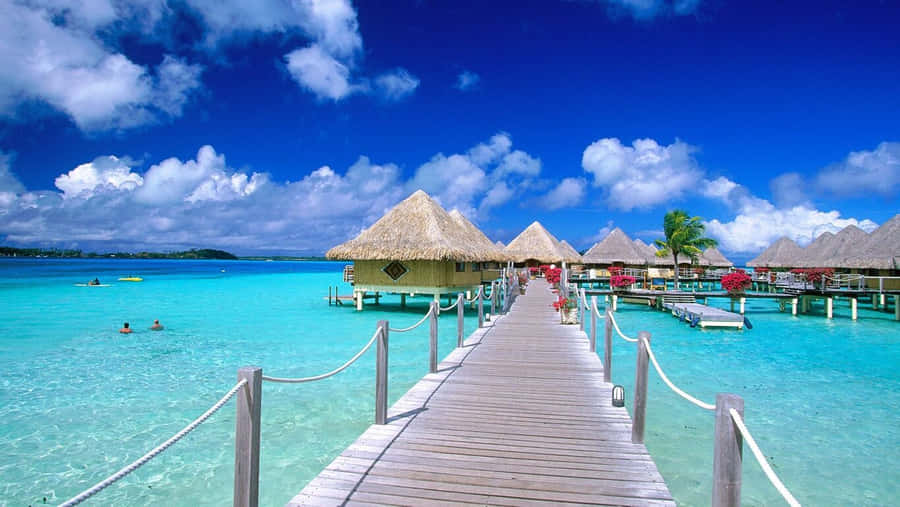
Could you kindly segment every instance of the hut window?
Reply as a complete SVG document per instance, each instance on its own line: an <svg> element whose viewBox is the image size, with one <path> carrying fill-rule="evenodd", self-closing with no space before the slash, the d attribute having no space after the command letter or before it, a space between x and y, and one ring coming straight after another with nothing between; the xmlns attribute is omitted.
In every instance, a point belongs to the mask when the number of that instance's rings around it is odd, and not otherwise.
<svg viewBox="0 0 900 507"><path fill-rule="evenodd" d="M465 272L465 263L459 262L458 261L455 265L455 271L458 272Z"/></svg>
<svg viewBox="0 0 900 507"><path fill-rule="evenodd" d="M409 271L408 269L400 263L396 261L393 261L382 269L384 273L388 275L392 280L396 281Z"/></svg>
<svg viewBox="0 0 900 507"><path fill-rule="evenodd" d="M481 264L479 263L472 263L472 271L475 272L480 272L481 270Z"/></svg>

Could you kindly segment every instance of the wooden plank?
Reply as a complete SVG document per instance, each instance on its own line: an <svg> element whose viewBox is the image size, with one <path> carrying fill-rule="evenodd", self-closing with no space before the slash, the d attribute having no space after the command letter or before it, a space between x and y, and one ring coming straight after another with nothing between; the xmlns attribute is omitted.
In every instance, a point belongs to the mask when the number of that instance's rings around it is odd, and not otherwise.
<svg viewBox="0 0 900 507"><path fill-rule="evenodd" d="M476 331L388 410L384 425L373 425L299 493L288 505L437 505L460 504L503 505L675 505L664 481L643 444L632 442L632 423L625 409L610 406L612 384L604 381L603 362L591 351L587 335L577 326L560 326L558 314L549 306L555 296L538 280L507 314L494 318Z"/></svg>

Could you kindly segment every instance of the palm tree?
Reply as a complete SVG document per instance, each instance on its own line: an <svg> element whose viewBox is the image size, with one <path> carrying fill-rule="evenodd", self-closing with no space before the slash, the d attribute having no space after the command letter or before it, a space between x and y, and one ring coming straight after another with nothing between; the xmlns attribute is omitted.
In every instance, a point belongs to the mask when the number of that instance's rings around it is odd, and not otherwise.
<svg viewBox="0 0 900 507"><path fill-rule="evenodd" d="M705 249L717 246L717 241L703 236L705 229L700 217L690 217L686 211L677 209L666 213L664 220L664 228L665 240L654 240L659 250L655 253L659 258L672 254L675 264L675 288L677 291L679 283L678 260L679 254L686 254L694 261Z"/></svg>

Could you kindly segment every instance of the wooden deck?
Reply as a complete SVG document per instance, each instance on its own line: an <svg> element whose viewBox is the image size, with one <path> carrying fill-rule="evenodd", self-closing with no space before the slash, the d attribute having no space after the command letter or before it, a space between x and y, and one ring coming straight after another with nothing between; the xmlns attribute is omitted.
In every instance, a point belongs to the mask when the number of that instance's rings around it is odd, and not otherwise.
<svg viewBox="0 0 900 507"><path fill-rule="evenodd" d="M543 280L532 281L527 294L518 299L510 313L475 333L440 364L439 373L426 375L390 409L388 425L373 425L290 501L289 505L446 505L450 504L513 505L609 504L616 505L674 505L671 495L644 445L631 443L631 421L625 409L611 406L611 385L602 381L602 361L589 351L586 335L576 326L562 326L551 304L555 298Z"/></svg>

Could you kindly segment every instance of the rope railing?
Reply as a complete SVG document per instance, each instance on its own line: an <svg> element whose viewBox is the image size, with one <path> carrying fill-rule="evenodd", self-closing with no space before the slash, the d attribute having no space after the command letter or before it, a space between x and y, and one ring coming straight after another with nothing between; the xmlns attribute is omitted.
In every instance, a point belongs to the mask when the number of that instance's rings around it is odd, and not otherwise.
<svg viewBox="0 0 900 507"><path fill-rule="evenodd" d="M138 459L90 488L61 504L60 507L71 507L79 504L138 469L187 435L214 414L226 403L243 387L247 384L247 379L242 379L233 387L217 402L199 417L173 436Z"/></svg>
<svg viewBox="0 0 900 507"><path fill-rule="evenodd" d="M422 319L415 324L409 327L400 329L390 328L390 332L397 332L401 333L410 331L418 327L424 323L428 319L431 314L433 310L430 306L428 311L422 318Z"/></svg>
<svg viewBox="0 0 900 507"><path fill-rule="evenodd" d="M638 342L638 338L632 338L625 335L620 329L612 313L607 312L615 330L619 336L625 340L633 343Z"/></svg>
<svg viewBox="0 0 900 507"><path fill-rule="evenodd" d="M454 303L447 307L439 307L439 311L443 312L451 310L456 307L459 302L459 299L456 299Z"/></svg>
<svg viewBox="0 0 900 507"><path fill-rule="evenodd" d="M638 367L637 379L643 378L641 387L636 380L635 408L632 441L638 443L643 443L644 414L646 395L646 380L647 362L642 357L644 352L665 384L674 392L686 400L703 409L716 412L718 418L720 413L727 413L750 448L753 454L769 481L791 507L800 507L799 503L774 472L746 426L740 413L728 399L733 398L739 401L739 410L743 411L743 402L739 397L732 395L718 395L716 404L706 403L689 394L676 386L664 372L655 355L651 346L649 333L641 332L638 339L632 340L622 334L612 313L608 312L610 322L619 334L628 341L639 342ZM719 446L730 447L737 450L730 455L737 455L737 473L740 474L740 441L735 439L733 433L730 437L727 430L721 436L717 418L716 429L716 458L730 454L724 451L720 455ZM717 471L725 469L734 471L733 462L720 465L714 464ZM718 475L714 487L714 503L717 494L721 492ZM611 330L607 326L607 343L609 343ZM642 399L642 405L638 406L638 399ZM723 403L720 408L718 403ZM728 496L728 493L720 493Z"/></svg>
<svg viewBox="0 0 900 507"><path fill-rule="evenodd" d="M716 406L713 404L706 403L690 395L676 386L671 382L662 369L657 360L653 352L649 341L645 339L643 341L646 347L648 355L658 374L670 389L688 401L701 408L708 410L715 410ZM615 323L614 318L611 322Z"/></svg>
<svg viewBox="0 0 900 507"><path fill-rule="evenodd" d="M370 340L363 348L343 365L327 373L315 376L300 378L288 378L272 377L263 375L262 380L267 381L281 383L301 383L321 380L330 377L339 373L350 366L360 358L375 342L382 331L379 327Z"/></svg>
<svg viewBox="0 0 900 507"><path fill-rule="evenodd" d="M479 287L478 291L473 295L472 299L464 298L466 303L471 303L475 302L478 298L479 294L483 294L483 287Z"/></svg>
<svg viewBox="0 0 900 507"><path fill-rule="evenodd" d="M729 414L750 448L758 463L769 480L776 489L790 506L797 507L801 505L786 487L772 469L765 457L745 425L741 416L735 409L731 408Z"/></svg>

